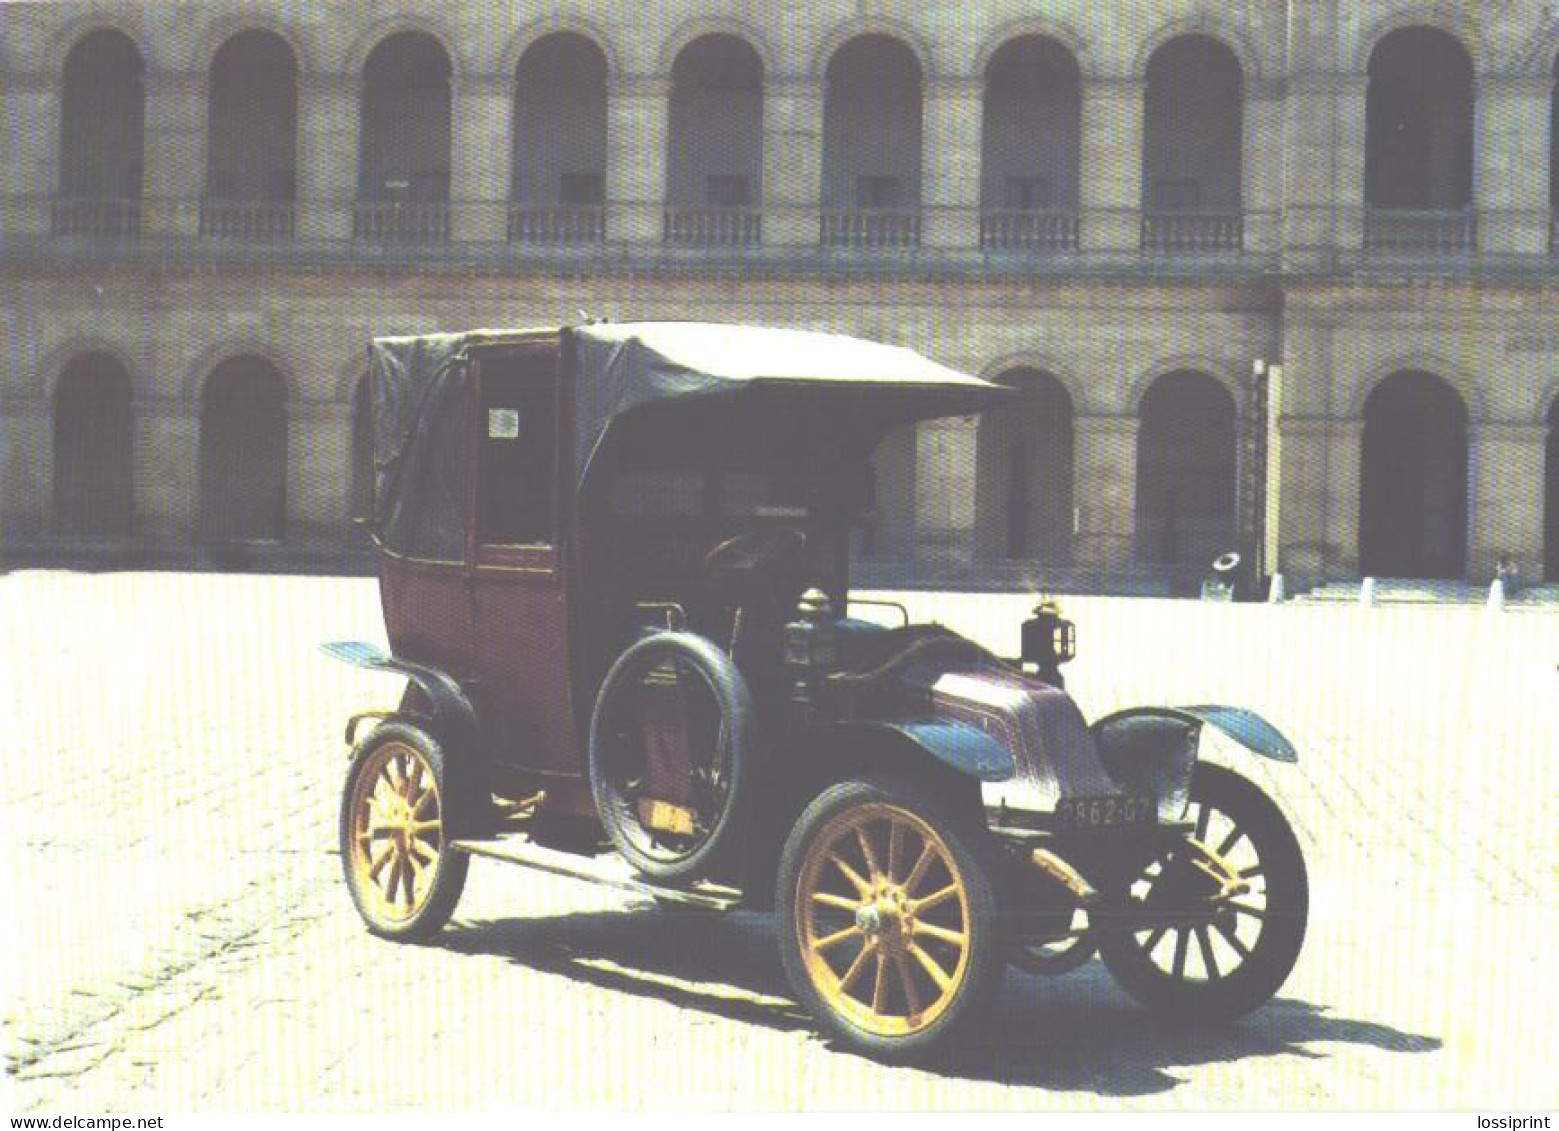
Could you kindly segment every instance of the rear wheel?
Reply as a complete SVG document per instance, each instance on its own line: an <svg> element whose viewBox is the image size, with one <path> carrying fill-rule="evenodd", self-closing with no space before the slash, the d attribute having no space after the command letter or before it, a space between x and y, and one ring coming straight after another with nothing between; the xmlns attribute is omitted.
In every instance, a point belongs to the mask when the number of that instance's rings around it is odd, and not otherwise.
<svg viewBox="0 0 1559 1131"><path fill-rule="evenodd" d="M829 787L802 813L783 850L779 873L780 948L787 974L800 1000L827 1029L847 1043L884 1059L901 1060L921 1055L981 1010L999 985L1006 957L998 932L996 875L991 847L980 842L984 831L953 819L931 796L910 781L884 777L845 782Z"/></svg>
<svg viewBox="0 0 1559 1131"><path fill-rule="evenodd" d="M453 784L446 755L437 740L420 728L403 722L386 722L373 729L359 742L349 769L340 816L340 849L346 882L355 906L372 933L401 941L422 941L437 933L453 912L463 890L469 863L467 855L449 850L447 825Z"/></svg>
<svg viewBox="0 0 1559 1131"><path fill-rule="evenodd" d="M1219 857L1249 890L1225 899L1215 899L1217 884L1193 862L1198 854L1179 845L1158 853L1139 870L1117 901L1117 910L1136 919L1162 921L1139 930L1102 930L1098 936L1100 957L1122 987L1134 998L1155 1012L1196 1021L1230 1021L1262 1005L1278 990L1294 966L1303 943L1308 913L1308 884L1304 861L1295 835L1275 803L1248 780L1218 766L1200 763L1193 774L1189 818L1195 825L1194 837Z"/></svg>

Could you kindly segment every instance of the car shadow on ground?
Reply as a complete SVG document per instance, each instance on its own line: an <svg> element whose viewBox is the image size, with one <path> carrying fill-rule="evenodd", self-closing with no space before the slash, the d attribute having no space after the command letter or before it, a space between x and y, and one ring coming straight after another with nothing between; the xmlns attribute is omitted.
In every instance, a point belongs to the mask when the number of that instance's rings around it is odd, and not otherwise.
<svg viewBox="0 0 1559 1131"><path fill-rule="evenodd" d="M1326 1007L1283 995L1238 1024L1208 1028L1161 1022L1130 1002L1097 961L1065 977L1045 980L1009 970L1000 999L985 1021L921 1069L950 1077L1126 1097L1164 1093L1183 1083L1174 1069L1279 1056L1324 1059L1326 1044L1360 1044L1401 1053L1432 1052L1443 1044L1437 1037L1406 1032L1378 1022L1334 1016ZM721 916L644 905L626 909L530 919L456 920L439 939L440 946L457 952L488 954L605 989L658 999L680 1007L782 1031L815 1030L812 1020L794 1003L780 963L770 916L746 913ZM840 1055L855 1055L828 1041Z"/></svg>

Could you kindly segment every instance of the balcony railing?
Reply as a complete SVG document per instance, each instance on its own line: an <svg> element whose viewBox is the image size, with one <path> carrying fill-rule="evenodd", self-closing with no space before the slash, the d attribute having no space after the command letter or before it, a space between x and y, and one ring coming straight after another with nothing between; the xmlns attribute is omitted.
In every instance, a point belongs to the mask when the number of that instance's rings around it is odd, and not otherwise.
<svg viewBox="0 0 1559 1131"><path fill-rule="evenodd" d="M509 243L579 246L600 244L604 238L604 210L601 206L513 204L508 208L507 239Z"/></svg>
<svg viewBox="0 0 1559 1131"><path fill-rule="evenodd" d="M296 208L292 202L253 202L206 199L201 201L200 218L200 235L247 241L273 241L291 239L295 233L296 221Z"/></svg>
<svg viewBox="0 0 1559 1131"><path fill-rule="evenodd" d="M1242 213L1224 213L1148 212L1141 219L1141 245L1144 250L1173 254L1195 254L1241 251L1244 244L1244 218Z"/></svg>
<svg viewBox="0 0 1559 1131"><path fill-rule="evenodd" d="M449 236L451 205L443 202L403 202L359 201L354 204L353 237L359 241L383 244L429 244L447 241Z"/></svg>
<svg viewBox="0 0 1559 1131"><path fill-rule="evenodd" d="M820 238L823 246L877 249L884 248L910 248L920 245L921 219L919 210L853 210L834 212L824 212L821 217Z"/></svg>
<svg viewBox="0 0 1559 1131"><path fill-rule="evenodd" d="M761 241L761 214L756 210L744 208L705 208L668 208L664 215L664 240L667 244L701 247L738 247L757 246Z"/></svg>
<svg viewBox="0 0 1559 1131"><path fill-rule="evenodd" d="M1364 227L1364 248L1372 251L1431 255L1442 254L1461 254L1474 250L1476 239L1475 216L1471 208L1452 210L1414 210L1373 208L1366 208Z"/></svg>
<svg viewBox="0 0 1559 1131"><path fill-rule="evenodd" d="M981 218L981 247L987 250L1032 252L1066 252L1078 248L1079 220L1075 212L994 210L983 212Z"/></svg>
<svg viewBox="0 0 1559 1131"><path fill-rule="evenodd" d="M135 236L141 228L142 204L141 200L58 198L51 203L51 229L57 235L86 235L111 238Z"/></svg>

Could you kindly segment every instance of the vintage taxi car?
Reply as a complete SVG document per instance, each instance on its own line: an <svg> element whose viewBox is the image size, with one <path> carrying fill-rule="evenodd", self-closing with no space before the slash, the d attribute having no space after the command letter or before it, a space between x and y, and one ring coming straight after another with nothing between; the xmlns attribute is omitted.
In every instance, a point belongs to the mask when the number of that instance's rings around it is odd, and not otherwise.
<svg viewBox="0 0 1559 1131"><path fill-rule="evenodd" d="M1293 746L1258 715L1230 706L1140 707L1085 721L1058 670L1073 654L1074 627L1048 605L1012 632L1019 655L1005 659L952 632L851 595L851 531L872 504L869 459L888 430L940 416L976 414L1001 401L1005 390L902 349L824 333L695 323L596 323L536 331L485 331L375 340L370 349L376 473L372 519L389 651L351 641L324 645L337 658L407 677L399 706L353 716L339 835L347 889L371 932L400 941L432 938L455 910L473 854L637 890L673 907L774 909L782 963L801 1003L838 1040L888 1060L920 1056L981 1013L1009 964L1055 974L1098 956L1127 991L1150 1008L1181 1017L1233 1018L1261 1006L1286 979L1302 947L1308 904L1306 869L1294 834L1275 803L1242 776L1197 758L1204 732L1216 731L1256 755L1292 762Z"/></svg>

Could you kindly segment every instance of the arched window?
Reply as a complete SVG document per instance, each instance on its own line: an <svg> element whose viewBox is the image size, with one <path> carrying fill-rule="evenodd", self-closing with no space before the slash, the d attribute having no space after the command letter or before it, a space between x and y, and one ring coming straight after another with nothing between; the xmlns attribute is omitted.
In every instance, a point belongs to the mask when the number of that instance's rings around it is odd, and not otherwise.
<svg viewBox="0 0 1559 1131"><path fill-rule="evenodd" d="M1391 32L1375 47L1370 59L1366 111L1365 189L1366 246L1383 250L1437 252L1466 250L1473 245L1472 188L1474 101L1472 62L1462 45L1447 32L1427 27L1410 27Z"/></svg>
<svg viewBox="0 0 1559 1131"><path fill-rule="evenodd" d="M822 242L829 246L876 247L913 246L919 244L922 117L921 73L918 61L907 45L887 35L869 34L852 39L837 50L827 66L823 126Z"/></svg>
<svg viewBox="0 0 1559 1131"><path fill-rule="evenodd" d="M1550 240L1550 254L1559 254L1559 56L1556 56L1554 66L1554 83L1551 95L1549 138L1549 190L1551 217Z"/></svg>
<svg viewBox="0 0 1559 1131"><path fill-rule="evenodd" d="M1019 399L981 416L977 433L976 552L983 559L1036 560L1062 564L1069 561L1073 518L1073 406L1069 393L1053 375L1030 369L1015 369L998 376L997 381L1020 390Z"/></svg>
<svg viewBox="0 0 1559 1131"><path fill-rule="evenodd" d="M451 170L451 66L445 51L435 39L425 33L401 32L390 36L375 47L364 66L358 200L354 230L357 238L380 242L437 242L448 238Z"/></svg>
<svg viewBox="0 0 1559 1131"><path fill-rule="evenodd" d="M287 433L284 381L265 359L245 354L223 361L207 376L202 395L200 445L200 541L209 545L254 541L281 541L285 528Z"/></svg>
<svg viewBox="0 0 1559 1131"><path fill-rule="evenodd" d="M538 40L525 51L516 70L509 237L512 242L579 244L600 242L604 234L603 216L607 128L606 60L599 47L586 37L572 33L553 33Z"/></svg>
<svg viewBox="0 0 1559 1131"><path fill-rule="evenodd" d="M56 535L67 541L90 541L125 538L130 534L133 499L131 380L121 364L106 353L90 353L75 358L64 368L55 391L53 430L53 518Z"/></svg>
<svg viewBox="0 0 1559 1131"><path fill-rule="evenodd" d="M1157 378L1142 399L1137 460L1137 556L1140 561L1204 572L1218 555L1236 548L1236 414L1234 400L1225 387L1209 375L1194 371L1179 371Z"/></svg>
<svg viewBox="0 0 1559 1131"><path fill-rule="evenodd" d="M1243 77L1238 59L1226 45L1206 35L1182 35L1158 47L1148 62L1144 126L1143 191L1143 245L1158 250L1177 252L1237 250L1243 245L1242 186Z"/></svg>
<svg viewBox="0 0 1559 1131"><path fill-rule="evenodd" d="M59 234L130 235L140 227L143 168L144 114L143 64L138 50L123 33L106 29L90 33L73 46L65 62L61 119L59 193L53 209L53 229Z"/></svg>
<svg viewBox="0 0 1559 1131"><path fill-rule="evenodd" d="M761 61L749 43L729 34L710 34L693 41L679 53L673 67L668 142L665 238L670 243L705 245L746 245L759 243L762 151L763 77Z"/></svg>
<svg viewBox="0 0 1559 1131"><path fill-rule="evenodd" d="M997 250L1072 250L1077 244L1081 99L1078 67L1071 53L1054 39L1028 35L1003 44L986 67L983 107L981 175L982 247Z"/></svg>
<svg viewBox="0 0 1559 1131"><path fill-rule="evenodd" d="M1377 384L1366 402L1362 448L1359 547L1362 574L1384 577L1461 578L1466 564L1468 468L1468 415L1461 397L1446 382L1429 373L1404 370Z"/></svg>
<svg viewBox="0 0 1559 1131"><path fill-rule="evenodd" d="M210 67L206 182L200 225L204 234L252 239L286 238L292 236L296 190L297 68L293 52L280 36L265 30L247 30L228 39L217 52Z"/></svg>

